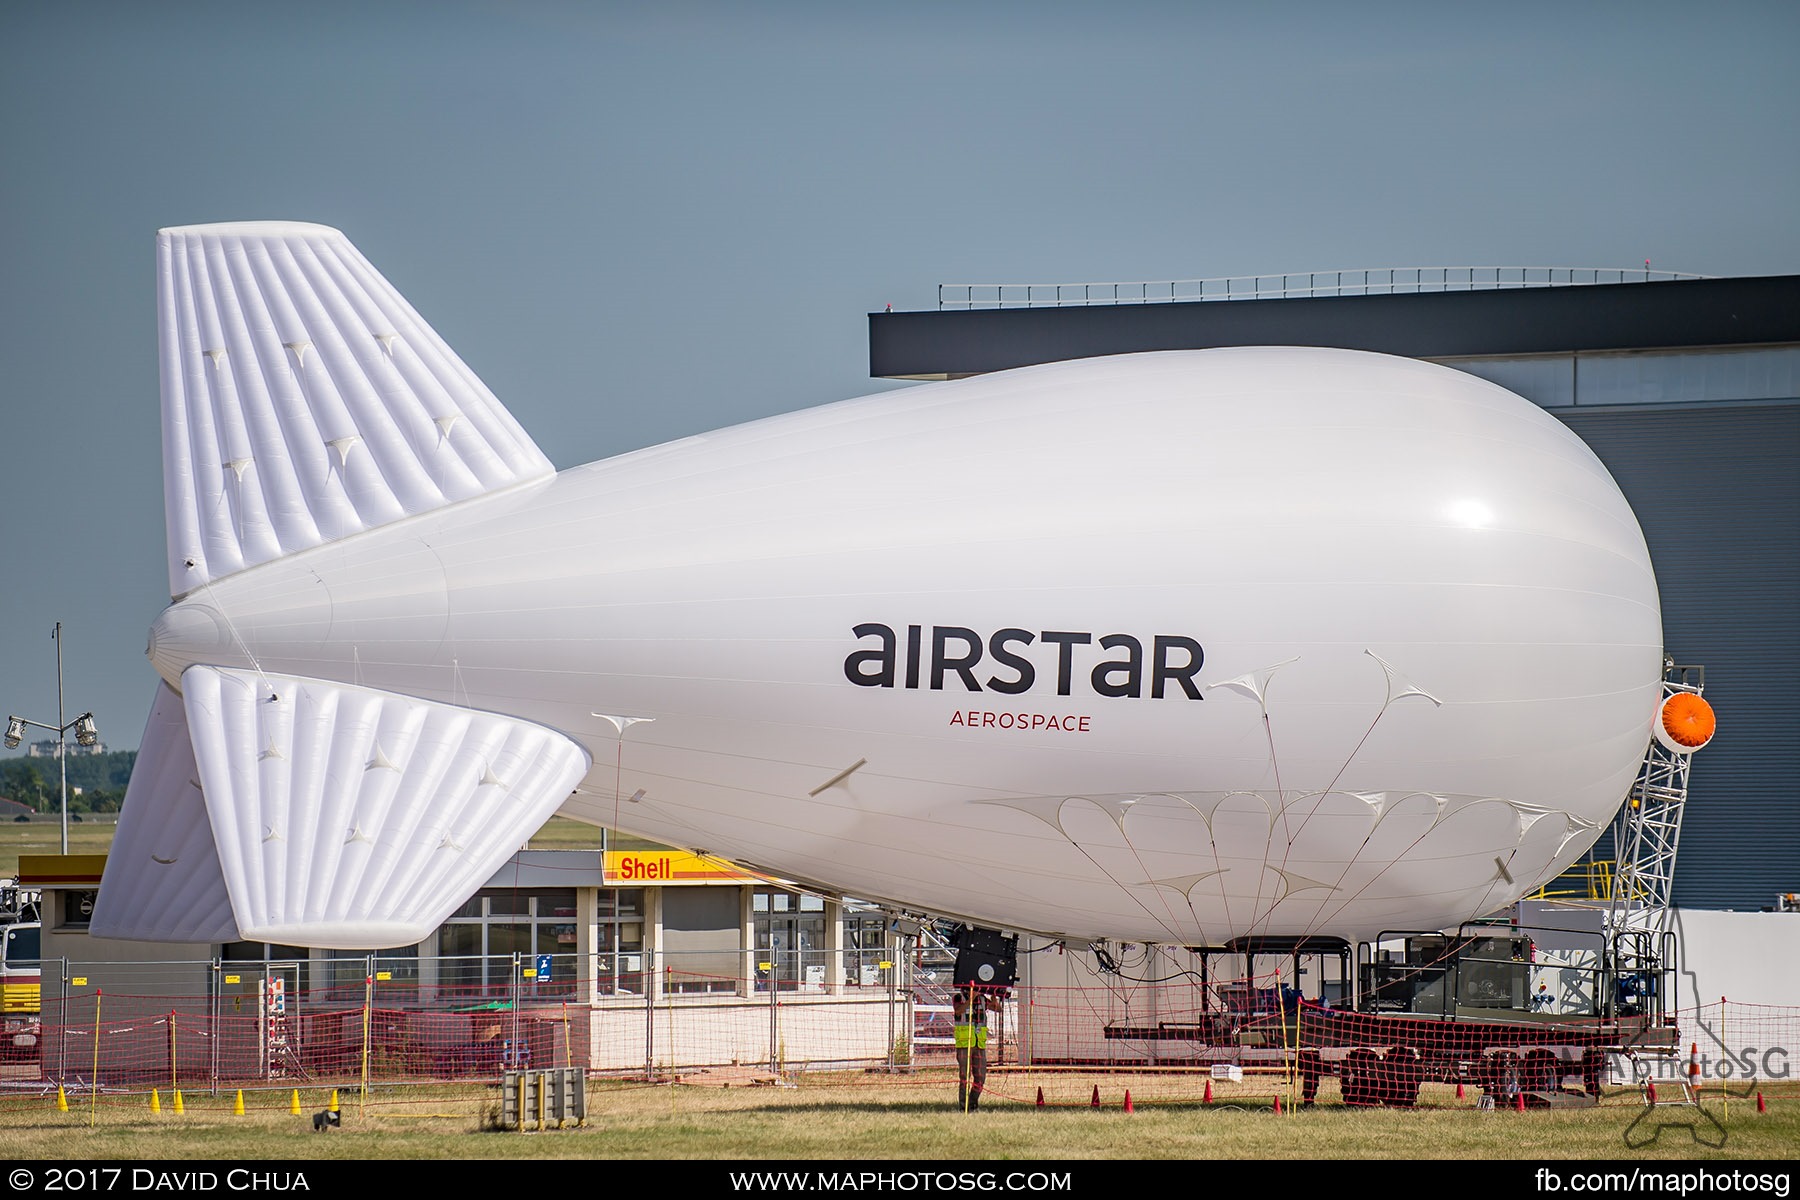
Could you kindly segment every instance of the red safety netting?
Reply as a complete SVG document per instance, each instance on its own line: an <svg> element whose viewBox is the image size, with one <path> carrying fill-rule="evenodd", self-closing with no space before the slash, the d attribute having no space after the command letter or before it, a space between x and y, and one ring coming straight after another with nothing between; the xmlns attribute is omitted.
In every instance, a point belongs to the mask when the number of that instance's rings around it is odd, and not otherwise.
<svg viewBox="0 0 1800 1200"><path fill-rule="evenodd" d="M563 963L539 977L506 960L480 982L424 983L397 970L372 970L356 981L335 964L99 964L45 972L43 1007L25 1038L14 1020L3 1075L13 1083L114 1089L276 1087L495 1078L511 1068L573 1067L598 1076L664 1080L735 1068L801 1081L835 1072L881 1068L883 1077L955 1069L950 987L940 982L849 976L839 971L713 975L665 966L642 974L574 975ZM1006 1073L1155 1073L1158 1099L1199 1101L1224 1096L1406 1107L1450 1097L1538 1107L1600 1096L1683 1098L1693 1090L1788 1081L1800 1041L1800 1008L1718 1002L1681 1009L1597 1004L1572 984L1533 1008L1531 988L1549 993L1557 966L1526 962L1501 1003L1432 1012L1431 970L1410 970L1409 1012L1395 1006L1396 991L1378 991L1358 1005L1305 995L1281 969L1258 974L1069 972L1062 978L1038 963L1029 982L1005 991L991 1025L989 1094L1029 1102L1032 1089Z"/></svg>

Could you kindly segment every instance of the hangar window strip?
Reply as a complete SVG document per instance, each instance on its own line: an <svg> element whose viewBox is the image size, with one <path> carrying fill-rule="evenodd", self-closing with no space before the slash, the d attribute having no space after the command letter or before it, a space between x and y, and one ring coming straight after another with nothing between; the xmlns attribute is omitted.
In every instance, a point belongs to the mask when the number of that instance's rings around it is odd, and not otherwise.
<svg viewBox="0 0 1800 1200"><path fill-rule="evenodd" d="M1431 360L1497 383L1545 408L1669 404L1762 402L1800 397L1800 345L1660 351L1613 351L1531 355L1445 357Z"/></svg>

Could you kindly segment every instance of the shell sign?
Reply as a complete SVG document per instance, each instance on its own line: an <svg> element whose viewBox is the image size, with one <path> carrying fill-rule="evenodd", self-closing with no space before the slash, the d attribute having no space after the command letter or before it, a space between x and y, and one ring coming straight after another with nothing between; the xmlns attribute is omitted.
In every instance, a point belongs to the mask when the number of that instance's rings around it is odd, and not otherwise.
<svg viewBox="0 0 1800 1200"><path fill-rule="evenodd" d="M604 883L609 886L704 884L759 881L762 877L739 869L719 859L673 850L606 851L604 862Z"/></svg>

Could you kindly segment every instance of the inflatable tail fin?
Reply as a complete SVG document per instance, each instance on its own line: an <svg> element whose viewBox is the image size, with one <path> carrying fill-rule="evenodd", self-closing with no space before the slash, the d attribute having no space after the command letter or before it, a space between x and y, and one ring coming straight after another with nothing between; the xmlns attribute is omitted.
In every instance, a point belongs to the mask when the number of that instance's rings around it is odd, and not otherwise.
<svg viewBox="0 0 1800 1200"><path fill-rule="evenodd" d="M203 943L242 940L347 949L382 949L421 941L484 883L561 805L590 766L586 751L559 733L522 720L330 681L202 663L167 678L152 708L89 930L99 937ZM253 223L172 228L159 234L159 300L165 490L171 592L176 599L232 573L437 508L554 475L554 467L482 383L337 230L306 224Z"/></svg>
<svg viewBox="0 0 1800 1200"><path fill-rule="evenodd" d="M171 595L178 598L209 580L388 522L555 473L554 467L483 383L338 230L308 223L257 222L162 229L158 238L159 330L166 513Z"/></svg>

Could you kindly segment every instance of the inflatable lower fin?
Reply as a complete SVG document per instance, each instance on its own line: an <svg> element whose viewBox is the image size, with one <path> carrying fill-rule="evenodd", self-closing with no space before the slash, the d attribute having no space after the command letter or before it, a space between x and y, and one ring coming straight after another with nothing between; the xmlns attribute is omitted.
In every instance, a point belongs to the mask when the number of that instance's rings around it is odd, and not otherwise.
<svg viewBox="0 0 1800 1200"><path fill-rule="evenodd" d="M523 720L320 680L198 665L183 673L179 710L166 688L151 717L159 748L143 791L134 778L120 827L126 853L108 867L92 932L151 940L243 940L335 949L382 949L422 942L556 812L591 765L586 751L559 733ZM210 833L210 865L199 850L202 830ZM221 914L215 899L223 891L230 906Z"/></svg>
<svg viewBox="0 0 1800 1200"><path fill-rule="evenodd" d="M214 841L192 751L182 698L164 683L158 689L133 769L89 927L90 936L131 940L195 943L221 943L240 940Z"/></svg>

